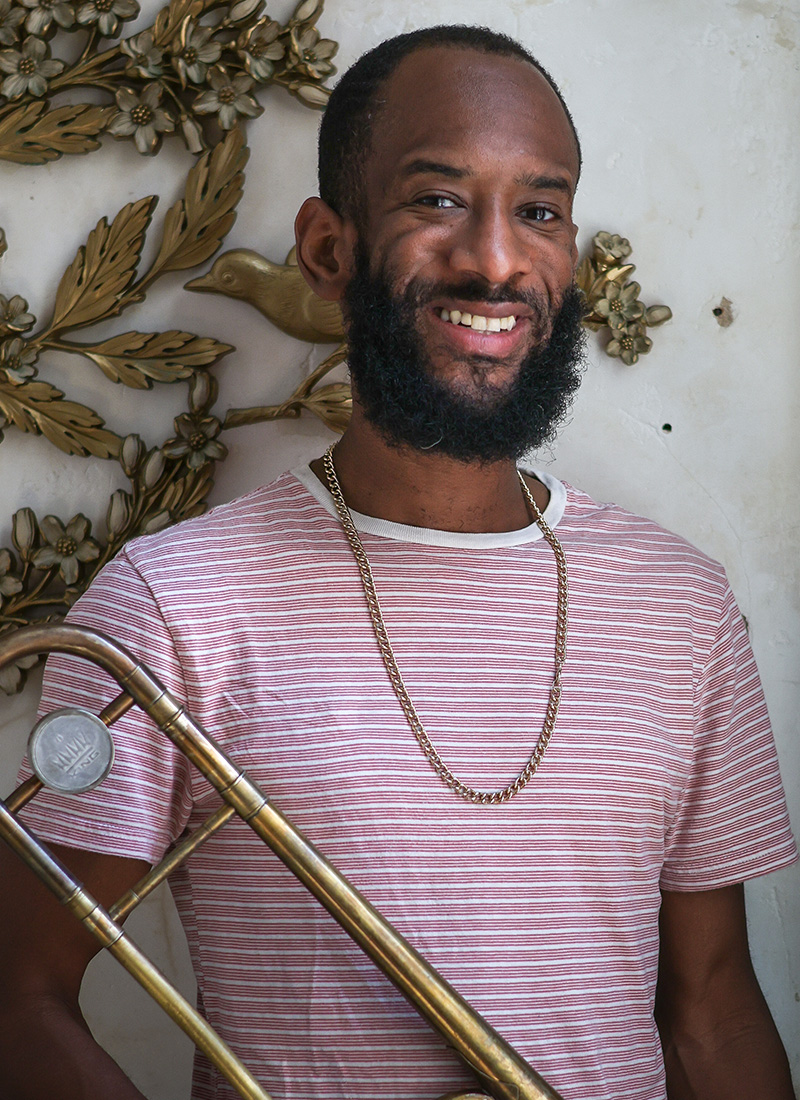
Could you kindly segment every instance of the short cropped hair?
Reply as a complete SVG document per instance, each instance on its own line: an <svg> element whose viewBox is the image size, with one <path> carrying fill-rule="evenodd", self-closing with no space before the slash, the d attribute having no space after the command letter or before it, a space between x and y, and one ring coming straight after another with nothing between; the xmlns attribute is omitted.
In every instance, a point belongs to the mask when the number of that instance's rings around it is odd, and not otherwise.
<svg viewBox="0 0 800 1100"><path fill-rule="evenodd" d="M320 125L318 148L318 177L320 197L341 216L352 216L358 223L365 212L364 168L370 152L373 126L380 109L380 92L403 58L423 48L440 46L470 49L485 53L517 58L532 65L545 79L556 95L564 111L575 141L580 173L581 147L572 116L554 80L533 55L512 38L484 27L460 25L441 25L414 31L388 39L363 55L346 71L332 92Z"/></svg>

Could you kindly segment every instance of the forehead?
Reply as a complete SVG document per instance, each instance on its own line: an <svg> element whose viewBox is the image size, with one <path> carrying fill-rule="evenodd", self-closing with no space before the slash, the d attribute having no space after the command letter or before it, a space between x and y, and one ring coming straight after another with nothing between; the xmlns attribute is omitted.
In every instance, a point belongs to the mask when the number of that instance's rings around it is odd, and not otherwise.
<svg viewBox="0 0 800 1100"><path fill-rule="evenodd" d="M385 190L404 163L419 159L441 160L456 157L459 168L491 170L500 178L506 172L518 171L523 162L536 174L559 172L569 181L573 190L577 180L578 160L574 136L562 106L546 79L525 60L459 47L427 47L406 57L386 82L375 119L367 168L368 191Z"/></svg>

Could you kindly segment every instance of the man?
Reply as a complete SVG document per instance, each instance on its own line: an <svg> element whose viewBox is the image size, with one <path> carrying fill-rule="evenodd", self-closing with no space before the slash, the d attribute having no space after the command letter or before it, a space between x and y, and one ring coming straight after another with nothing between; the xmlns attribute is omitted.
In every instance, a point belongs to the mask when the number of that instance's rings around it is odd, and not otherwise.
<svg viewBox="0 0 800 1100"><path fill-rule="evenodd" d="M298 261L313 290L345 305L355 398L352 424L331 455L201 519L127 547L73 612L76 621L101 624L144 658L295 822L567 1100L727 1100L734 1096L790 1100L787 1063L748 960L741 880L790 863L795 857L753 658L721 569L673 535L542 475L518 475L514 460L547 437L576 385L580 355L572 201L581 162L574 127L548 76L513 42L473 28L439 28L386 42L343 77L324 120L320 141L320 198L306 201L297 219ZM206 1012L276 1098L428 1100L476 1082L244 826L233 824L201 852L175 883ZM93 950L81 929L65 926L66 948L52 946L62 915L11 865L0 918L8 929L0 1049L8 1097L140 1097L89 1037L76 1007L80 976ZM108 784L66 806L54 799L30 813L38 830L79 850L66 856L101 902L116 897L219 799L144 721L129 714L119 725L117 764ZM52 674L47 703L112 695L113 688L67 659ZM205 1065L197 1066L194 1098L230 1096Z"/></svg>

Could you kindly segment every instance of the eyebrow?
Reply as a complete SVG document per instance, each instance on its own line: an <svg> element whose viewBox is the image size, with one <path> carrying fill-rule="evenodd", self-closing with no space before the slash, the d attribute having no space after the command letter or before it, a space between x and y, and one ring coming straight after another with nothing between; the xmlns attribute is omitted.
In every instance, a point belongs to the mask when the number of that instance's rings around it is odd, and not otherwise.
<svg viewBox="0 0 800 1100"><path fill-rule="evenodd" d="M424 174L436 175L452 179L463 179L468 178L474 174L470 169L460 168L450 164L424 159L416 159L404 167L399 174L402 179ZM530 188L534 190L555 190L571 195L573 191L572 185L565 177L531 174L520 175L515 181L518 186Z"/></svg>
<svg viewBox="0 0 800 1100"><path fill-rule="evenodd" d="M470 170L459 168L449 164L423 159L416 159L401 169L399 175L404 178L422 174L440 175L448 178L459 179L466 178L473 174Z"/></svg>
<svg viewBox="0 0 800 1100"><path fill-rule="evenodd" d="M536 190L555 190L564 192L571 196L573 189L566 177L554 176L549 176L530 174L526 174L516 178L515 182L520 186L527 187Z"/></svg>

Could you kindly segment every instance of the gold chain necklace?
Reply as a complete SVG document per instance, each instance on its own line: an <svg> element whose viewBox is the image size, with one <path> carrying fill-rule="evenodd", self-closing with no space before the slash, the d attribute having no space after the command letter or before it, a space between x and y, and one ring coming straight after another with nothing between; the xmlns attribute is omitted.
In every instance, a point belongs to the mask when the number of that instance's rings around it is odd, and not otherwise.
<svg viewBox="0 0 800 1100"><path fill-rule="evenodd" d="M566 561L562 546L540 511L521 473L517 473L529 508L545 539L553 550L557 568L557 599L555 649L555 672L541 733L530 757L515 779L501 790L491 791L476 790L459 780L443 761L422 725L398 668L380 606L370 563L347 505L335 470L332 444L324 454L323 463L329 490L359 569L370 616L381 655L393 688L420 748L441 780L456 794L474 803L497 804L510 800L526 786L540 765L554 729L561 696L561 676L566 657L566 645L568 610L568 590Z"/></svg>

